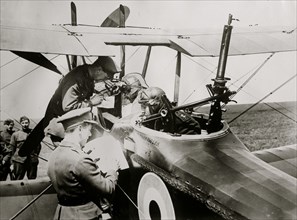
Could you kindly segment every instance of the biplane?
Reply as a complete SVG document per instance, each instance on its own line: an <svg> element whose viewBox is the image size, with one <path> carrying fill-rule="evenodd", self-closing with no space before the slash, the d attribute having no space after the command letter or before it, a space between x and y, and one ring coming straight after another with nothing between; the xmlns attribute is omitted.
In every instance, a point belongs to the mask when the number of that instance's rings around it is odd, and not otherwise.
<svg viewBox="0 0 297 220"><path fill-rule="evenodd" d="M69 68L75 67L77 57L114 56L114 48L120 45L124 57L124 47L129 46L148 46L142 74L145 79L152 47L162 46L175 51L177 56L174 98L173 103L165 96L161 97L166 106L160 112L145 118L133 114L130 123L134 130L123 142L130 168L121 172L115 202L115 218L124 219L210 219L297 219L296 145L251 153L231 130L227 122L222 119L222 106L230 102L235 94L226 85L229 79L224 75L228 56L296 51L296 27L270 28L256 27L245 29L240 29L232 26L233 16L229 15L228 21L222 30L205 33L197 31L190 33L174 32L166 30L124 26L130 12L128 7L122 5L105 20L101 26L78 25L76 21L76 10L72 2L72 24L32 26L28 29L20 24L14 25L1 24L1 50L10 51L28 60L60 74L57 67L42 54L57 54L66 55ZM43 179L15 181L0 183L1 208L0 219L52 219L57 205L57 198L48 178ZM212 84L207 86L210 96L204 99L178 106L179 83L181 74L181 54L193 57L219 57L218 70ZM177 112L187 113L201 125L201 134L178 134L175 129ZM116 97L114 111L103 113L104 121L107 128L112 130L113 125L121 119L121 99ZM146 123L160 119L165 120L169 129L165 132L149 127ZM210 104L208 115L199 111L199 107ZM126 71L122 71L120 79Z"/></svg>

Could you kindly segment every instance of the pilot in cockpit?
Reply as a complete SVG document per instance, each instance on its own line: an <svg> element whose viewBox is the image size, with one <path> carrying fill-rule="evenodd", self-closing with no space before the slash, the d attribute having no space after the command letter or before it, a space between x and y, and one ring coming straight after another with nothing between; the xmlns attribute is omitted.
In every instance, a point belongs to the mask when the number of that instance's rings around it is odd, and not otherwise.
<svg viewBox="0 0 297 220"><path fill-rule="evenodd" d="M130 112L130 114L138 113L143 116L147 116L155 114L160 112L165 106L161 97L166 94L161 88L157 87L148 87L141 75L136 73L130 73L123 77L123 81L131 88L124 92L123 97L130 101L132 105ZM175 133L180 134L201 134L201 129L199 123L189 114L183 111L177 111L174 113L175 119ZM165 118L159 118L157 120L145 123L145 126L150 128L156 130L167 132L170 130L167 123Z"/></svg>
<svg viewBox="0 0 297 220"><path fill-rule="evenodd" d="M165 106L162 100L162 96L166 94L161 88L157 87L148 87L141 75L137 73L131 73L123 77L123 82L126 83L127 89L122 93L123 107L127 106L131 107L128 110L123 112L123 118L114 125L111 130L111 134L116 138L122 141L129 136L133 129L130 122L132 117L137 114L142 118L145 118L156 113L160 113ZM201 129L198 121L194 119L191 115L183 111L176 111L174 115L175 115L175 127L174 134L201 134ZM158 131L166 132L170 132L169 126L166 118L159 117L158 119L143 123L144 126Z"/></svg>
<svg viewBox="0 0 297 220"><path fill-rule="evenodd" d="M141 105L142 115L147 116L159 113L165 108L165 105L162 98L166 93L160 88L156 87L149 87L149 88L141 91L138 96L138 103ZM190 114L180 110L175 112L174 113L174 134L201 134L201 129L199 124ZM160 117L159 119L146 123L145 122L145 126L153 129L165 132L172 132L169 127L168 118L164 117Z"/></svg>

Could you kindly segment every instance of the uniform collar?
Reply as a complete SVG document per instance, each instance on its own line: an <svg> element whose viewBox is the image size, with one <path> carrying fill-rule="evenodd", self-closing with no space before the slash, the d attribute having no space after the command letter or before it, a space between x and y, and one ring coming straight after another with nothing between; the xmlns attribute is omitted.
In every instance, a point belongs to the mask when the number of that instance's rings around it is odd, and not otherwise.
<svg viewBox="0 0 297 220"><path fill-rule="evenodd" d="M62 141L60 144L60 146L65 147L73 148L81 151L81 148L79 144L68 141Z"/></svg>

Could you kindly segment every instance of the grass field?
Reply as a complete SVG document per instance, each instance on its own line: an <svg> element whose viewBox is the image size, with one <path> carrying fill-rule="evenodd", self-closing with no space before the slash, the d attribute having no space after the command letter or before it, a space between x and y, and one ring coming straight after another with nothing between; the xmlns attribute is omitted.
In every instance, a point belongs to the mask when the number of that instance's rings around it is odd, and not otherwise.
<svg viewBox="0 0 297 220"><path fill-rule="evenodd" d="M233 133L237 135L241 140L248 148L251 151L277 147L294 144L296 144L297 140L297 119L296 102L285 102L281 103L268 103L268 105L264 104L259 105L251 109L241 116L229 124L231 129ZM238 115L242 112L250 107L250 105L238 105L234 106L226 107L227 111L224 115L225 120L229 122ZM273 107L274 109L270 108Z"/></svg>
<svg viewBox="0 0 297 220"><path fill-rule="evenodd" d="M294 144L297 144L297 129L296 102L285 102L279 103L260 104L248 111L246 113L229 124L232 132L239 137L240 140L247 146L250 151L265 149ZM228 122L229 122L245 110L251 106L249 105L231 105L225 108L227 111L223 114L223 118ZM41 157L47 159L51 153L50 144L45 144L46 142L50 143L50 140L46 138L44 143L42 145ZM47 162L41 159L40 158L38 176L41 177L46 176ZM16 124L16 128L20 126ZM273 106L273 109L269 106Z"/></svg>

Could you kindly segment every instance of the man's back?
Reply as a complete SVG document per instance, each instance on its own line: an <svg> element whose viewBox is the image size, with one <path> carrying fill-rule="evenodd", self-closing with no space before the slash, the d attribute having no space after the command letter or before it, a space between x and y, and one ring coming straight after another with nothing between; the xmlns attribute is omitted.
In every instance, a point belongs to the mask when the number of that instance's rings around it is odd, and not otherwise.
<svg viewBox="0 0 297 220"><path fill-rule="evenodd" d="M116 172L107 173L104 177L101 173L94 161L86 154L80 150L78 146L75 147L70 144L61 142L60 146L51 154L48 165L48 175L52 181L53 185L57 192L58 196L65 196L74 198L85 197L95 197L99 198L97 194L106 195L111 194L114 190L117 177ZM98 201L94 201L95 203Z"/></svg>
<svg viewBox="0 0 297 220"><path fill-rule="evenodd" d="M59 85L51 99L48 105L45 116L49 121L53 118L61 115L72 109L65 109L65 106L63 106L63 102L66 97L64 96L71 91L68 90L75 85L77 85L75 89L76 94L74 94L78 100L76 101L81 102L90 98L94 91L94 84L93 80L89 77L87 65L82 65L74 69L65 76L61 81Z"/></svg>

